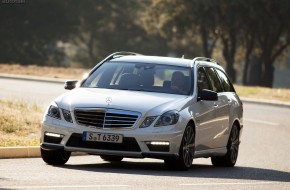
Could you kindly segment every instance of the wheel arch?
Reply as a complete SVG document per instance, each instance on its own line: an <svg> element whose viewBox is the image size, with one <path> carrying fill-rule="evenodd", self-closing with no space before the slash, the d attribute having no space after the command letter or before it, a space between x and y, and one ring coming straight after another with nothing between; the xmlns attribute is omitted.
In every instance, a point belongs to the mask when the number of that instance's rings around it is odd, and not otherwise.
<svg viewBox="0 0 290 190"><path fill-rule="evenodd" d="M238 129L240 133L241 136L241 131L242 127L241 129L241 124L238 118L237 118L235 119L234 119L231 126L230 127L228 138L227 143L229 141L230 135L231 132L234 125L237 125Z"/></svg>
<svg viewBox="0 0 290 190"><path fill-rule="evenodd" d="M191 125L194 131L194 139L195 141L196 133L196 126L195 122L191 119L192 120L189 120L186 126L190 125L190 127Z"/></svg>
<svg viewBox="0 0 290 190"><path fill-rule="evenodd" d="M241 130L241 125L239 120L237 119L236 118L233 122L233 123L231 127L231 129L233 125L237 124L236 125L238 126L239 130Z"/></svg>

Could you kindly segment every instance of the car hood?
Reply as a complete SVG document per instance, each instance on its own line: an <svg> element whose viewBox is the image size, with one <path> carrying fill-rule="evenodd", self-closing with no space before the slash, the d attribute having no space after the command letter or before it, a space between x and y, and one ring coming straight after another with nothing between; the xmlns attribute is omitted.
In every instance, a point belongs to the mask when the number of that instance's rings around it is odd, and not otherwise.
<svg viewBox="0 0 290 190"><path fill-rule="evenodd" d="M175 110L180 111L190 99L188 96L171 94L160 93L150 92L132 91L128 90L118 90L94 88L78 88L64 94L56 99L56 103L62 108L72 111L76 108L93 107L104 108L108 108L133 111L137 111L143 115L159 115L167 111L171 110Z"/></svg>

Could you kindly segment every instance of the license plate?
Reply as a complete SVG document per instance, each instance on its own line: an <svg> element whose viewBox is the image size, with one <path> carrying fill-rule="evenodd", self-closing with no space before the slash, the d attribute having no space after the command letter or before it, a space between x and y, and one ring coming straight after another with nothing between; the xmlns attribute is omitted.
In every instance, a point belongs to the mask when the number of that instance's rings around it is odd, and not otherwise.
<svg viewBox="0 0 290 190"><path fill-rule="evenodd" d="M87 132L83 132L82 140L84 141L88 141L103 142L118 143L122 143L123 141L123 136L118 134L107 134L103 133Z"/></svg>

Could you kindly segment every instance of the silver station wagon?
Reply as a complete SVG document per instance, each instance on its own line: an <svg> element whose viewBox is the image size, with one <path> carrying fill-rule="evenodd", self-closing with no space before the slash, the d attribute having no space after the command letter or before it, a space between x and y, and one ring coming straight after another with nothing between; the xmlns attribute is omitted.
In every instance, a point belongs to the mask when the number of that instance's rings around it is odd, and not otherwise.
<svg viewBox="0 0 290 190"><path fill-rule="evenodd" d="M42 123L41 148L42 159L47 163L54 165L66 164L72 152L82 152L98 156L107 161L121 161L124 157L137 158L150 158L163 159L165 164L168 168L185 170L191 167L194 158L210 157L214 166L233 167L237 160L241 134L243 126L243 105L223 68L214 59L199 57L192 60L188 59L151 56L146 56L129 52L117 52L107 57L93 68L87 77L76 87L76 81L66 81L65 89L71 90L55 99L48 107Z"/></svg>

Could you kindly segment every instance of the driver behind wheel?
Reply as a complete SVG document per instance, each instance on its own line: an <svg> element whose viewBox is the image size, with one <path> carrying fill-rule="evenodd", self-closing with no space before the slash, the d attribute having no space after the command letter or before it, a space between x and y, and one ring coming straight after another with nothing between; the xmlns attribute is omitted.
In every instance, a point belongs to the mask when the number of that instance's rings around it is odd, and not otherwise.
<svg viewBox="0 0 290 190"><path fill-rule="evenodd" d="M172 75L171 82L171 88L172 90L182 94L186 94L186 91L185 93L184 88L186 84L185 77L183 73L179 71L175 71Z"/></svg>

